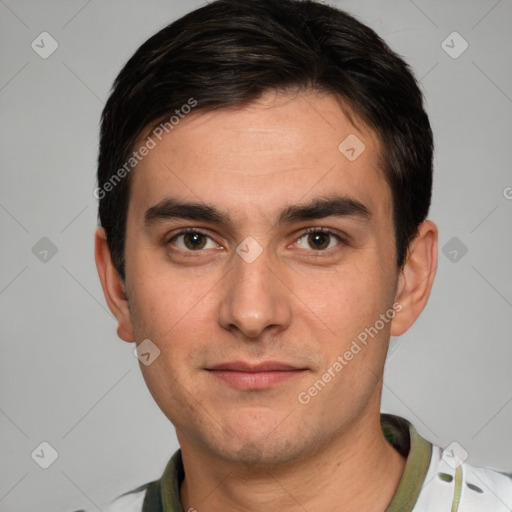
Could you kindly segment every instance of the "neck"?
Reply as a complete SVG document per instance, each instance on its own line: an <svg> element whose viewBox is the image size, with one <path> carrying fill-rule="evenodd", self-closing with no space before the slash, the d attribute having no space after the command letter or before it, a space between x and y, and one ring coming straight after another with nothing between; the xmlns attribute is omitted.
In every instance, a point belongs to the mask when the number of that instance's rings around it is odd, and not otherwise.
<svg viewBox="0 0 512 512"><path fill-rule="evenodd" d="M257 468L220 459L183 439L179 439L186 476L181 487L181 501L185 511L192 510L215 512L229 510L235 512L243 511L259 512L268 511L270 506L284 512L300 509L311 510L325 510L383 512L390 503L399 483L406 461L385 439L380 426L380 416L377 412L371 419L366 418L332 440L323 448L316 450L313 455L285 466Z"/></svg>

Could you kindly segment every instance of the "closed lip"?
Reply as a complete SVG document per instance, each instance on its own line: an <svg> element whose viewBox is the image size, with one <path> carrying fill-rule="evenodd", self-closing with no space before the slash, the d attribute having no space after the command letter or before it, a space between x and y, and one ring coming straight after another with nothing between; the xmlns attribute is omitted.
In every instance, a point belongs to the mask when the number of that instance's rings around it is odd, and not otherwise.
<svg viewBox="0 0 512 512"><path fill-rule="evenodd" d="M235 361L233 362L229 362L223 363L207 368L207 370L214 371L233 371L253 373L261 372L280 371L294 371L305 370L308 368L294 366L289 364L275 361L268 361L255 364L242 361Z"/></svg>

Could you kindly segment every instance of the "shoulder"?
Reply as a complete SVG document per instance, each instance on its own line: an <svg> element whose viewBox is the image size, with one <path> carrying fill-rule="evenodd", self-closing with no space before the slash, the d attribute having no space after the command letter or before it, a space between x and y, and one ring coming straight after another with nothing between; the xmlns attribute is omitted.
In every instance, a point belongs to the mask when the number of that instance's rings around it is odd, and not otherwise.
<svg viewBox="0 0 512 512"><path fill-rule="evenodd" d="M434 445L432 449L432 456L431 463L415 508L413 512L421 512L429 510L444 510L484 512L491 510L495 512L509 512L512 507L512 475L493 468L475 466L463 461L455 454L453 449L443 449Z"/></svg>
<svg viewBox="0 0 512 512"><path fill-rule="evenodd" d="M103 512L142 512L143 508L143 504L146 494L147 489L150 484L146 484L125 493L112 500Z"/></svg>
<svg viewBox="0 0 512 512"><path fill-rule="evenodd" d="M184 477L184 472L181 455L181 451L179 448L168 462L161 478L147 483L138 487L119 496L109 503L104 512L143 512L143 510L150 510L152 511L163 510L162 498L164 494L167 499L167 510L182 510L179 500L179 487ZM162 485L166 488L166 493L162 493Z"/></svg>
<svg viewBox="0 0 512 512"><path fill-rule="evenodd" d="M480 467L462 463L461 468L463 487L461 495L461 503L466 509L473 510L469 507L476 507L480 506L483 510L487 510L491 505L493 511L498 512L504 511L509 512L512 507L512 474L503 472L492 468Z"/></svg>

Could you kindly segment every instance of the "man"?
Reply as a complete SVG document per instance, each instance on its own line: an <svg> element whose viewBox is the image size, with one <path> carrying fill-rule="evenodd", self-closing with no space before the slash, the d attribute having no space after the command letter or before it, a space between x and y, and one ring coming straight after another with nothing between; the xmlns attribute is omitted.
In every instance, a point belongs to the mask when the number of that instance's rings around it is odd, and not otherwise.
<svg viewBox="0 0 512 512"><path fill-rule="evenodd" d="M181 449L172 457L161 478L117 498L111 511L369 511L506 511L512 506L512 480L503 473L462 463L453 451L445 451L420 437L407 420L379 413L383 371L390 336L400 336L415 322L428 300L437 264L437 227L427 219L432 187L432 133L417 84L405 63L371 30L342 11L308 0L217 0L189 14L159 32L142 45L120 73L103 114L98 171L99 228L96 234L96 262L107 303L118 321L118 337L136 343L144 379L157 404L175 427Z"/></svg>

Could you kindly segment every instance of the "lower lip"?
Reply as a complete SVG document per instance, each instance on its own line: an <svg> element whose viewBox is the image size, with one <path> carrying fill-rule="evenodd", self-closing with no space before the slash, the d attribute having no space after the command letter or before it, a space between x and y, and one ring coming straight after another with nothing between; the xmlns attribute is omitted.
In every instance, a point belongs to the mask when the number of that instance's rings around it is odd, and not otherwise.
<svg viewBox="0 0 512 512"><path fill-rule="evenodd" d="M304 373L306 370L274 371L250 372L228 370L209 370L214 376L239 389L246 390L252 390L267 389Z"/></svg>

